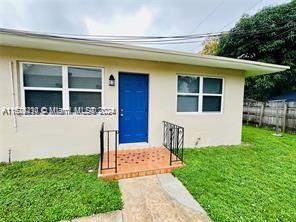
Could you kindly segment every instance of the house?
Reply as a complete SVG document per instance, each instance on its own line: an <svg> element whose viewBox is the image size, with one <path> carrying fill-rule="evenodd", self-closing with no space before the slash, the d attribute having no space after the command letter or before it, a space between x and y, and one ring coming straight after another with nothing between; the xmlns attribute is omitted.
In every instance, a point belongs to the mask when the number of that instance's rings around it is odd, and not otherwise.
<svg viewBox="0 0 296 222"><path fill-rule="evenodd" d="M99 131L103 121L107 129L119 129L119 148L140 147L150 147L161 146L163 139L163 120L183 126L185 131L184 147L196 147L241 144L241 134L244 81L245 77L283 71L290 67L285 66L213 56L202 56L197 54L118 44L110 44L89 40L56 35L48 35L0 28L0 104L1 108L0 125L0 161L7 161L9 149L13 160L21 160L57 156L65 156L77 154L90 154L99 152ZM74 107L84 108L81 115ZM21 115L24 107L28 108L26 115ZM51 111L59 111L57 115L47 112L52 107ZM86 109L88 107L102 108L91 111Z"/></svg>

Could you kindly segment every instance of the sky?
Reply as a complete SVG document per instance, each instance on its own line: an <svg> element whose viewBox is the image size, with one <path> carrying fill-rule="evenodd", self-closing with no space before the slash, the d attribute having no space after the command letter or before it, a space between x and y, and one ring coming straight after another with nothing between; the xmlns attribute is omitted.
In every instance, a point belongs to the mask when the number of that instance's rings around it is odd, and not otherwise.
<svg viewBox="0 0 296 222"><path fill-rule="evenodd" d="M197 34L224 31L231 29L243 14L253 14L265 7L291 2L288 0L180 0L84 0L0 0L0 28L7 28L42 32L66 34L111 35L131 35L164 36ZM183 44L164 44L150 45L148 46L167 49L191 52L197 52L201 50L202 46L202 42L197 43Z"/></svg>

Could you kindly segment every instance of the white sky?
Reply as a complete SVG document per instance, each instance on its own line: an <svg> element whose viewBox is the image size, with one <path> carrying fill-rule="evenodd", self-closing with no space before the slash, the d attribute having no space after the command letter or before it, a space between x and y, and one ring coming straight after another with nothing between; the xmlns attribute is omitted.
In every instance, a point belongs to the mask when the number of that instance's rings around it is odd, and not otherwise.
<svg viewBox="0 0 296 222"><path fill-rule="evenodd" d="M238 20L242 14L246 13L252 15L264 7L291 2L288 0L186 0L152 0L148 1L140 0L0 0L0 27L45 32L75 34L116 35L156 35L154 36L197 34L229 30ZM150 45L156 47L193 52L198 52L201 48L201 43L191 43L193 44L171 45Z"/></svg>

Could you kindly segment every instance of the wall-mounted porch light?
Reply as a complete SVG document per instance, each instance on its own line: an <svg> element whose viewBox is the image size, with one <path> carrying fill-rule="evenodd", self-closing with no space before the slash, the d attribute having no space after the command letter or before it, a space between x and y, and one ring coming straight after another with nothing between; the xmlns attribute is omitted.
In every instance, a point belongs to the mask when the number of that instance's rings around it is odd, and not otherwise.
<svg viewBox="0 0 296 222"><path fill-rule="evenodd" d="M115 79L113 75L111 74L109 78L109 86L115 86Z"/></svg>

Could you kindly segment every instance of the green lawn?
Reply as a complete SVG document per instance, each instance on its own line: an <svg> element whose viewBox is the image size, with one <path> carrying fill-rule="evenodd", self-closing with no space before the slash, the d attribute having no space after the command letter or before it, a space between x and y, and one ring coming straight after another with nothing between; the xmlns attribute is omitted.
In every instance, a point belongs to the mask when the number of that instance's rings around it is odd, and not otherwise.
<svg viewBox="0 0 296 222"><path fill-rule="evenodd" d="M96 172L88 173L88 169L96 169L98 164L98 155L92 155L90 156L74 156L66 158L54 158L29 161L16 162L10 165L0 164L0 221L7 221L11 222L22 221L56 221L89 215L121 209L122 205L121 196L117 182L107 182L96 179Z"/></svg>
<svg viewBox="0 0 296 222"><path fill-rule="evenodd" d="M243 144L236 146L209 147L204 149L194 150L186 149L185 154L186 167L174 171L175 174L205 209L213 220L218 222L243 221L296 221L296 135L292 135L284 134L283 137L275 137L272 131L250 127L243 127Z"/></svg>

